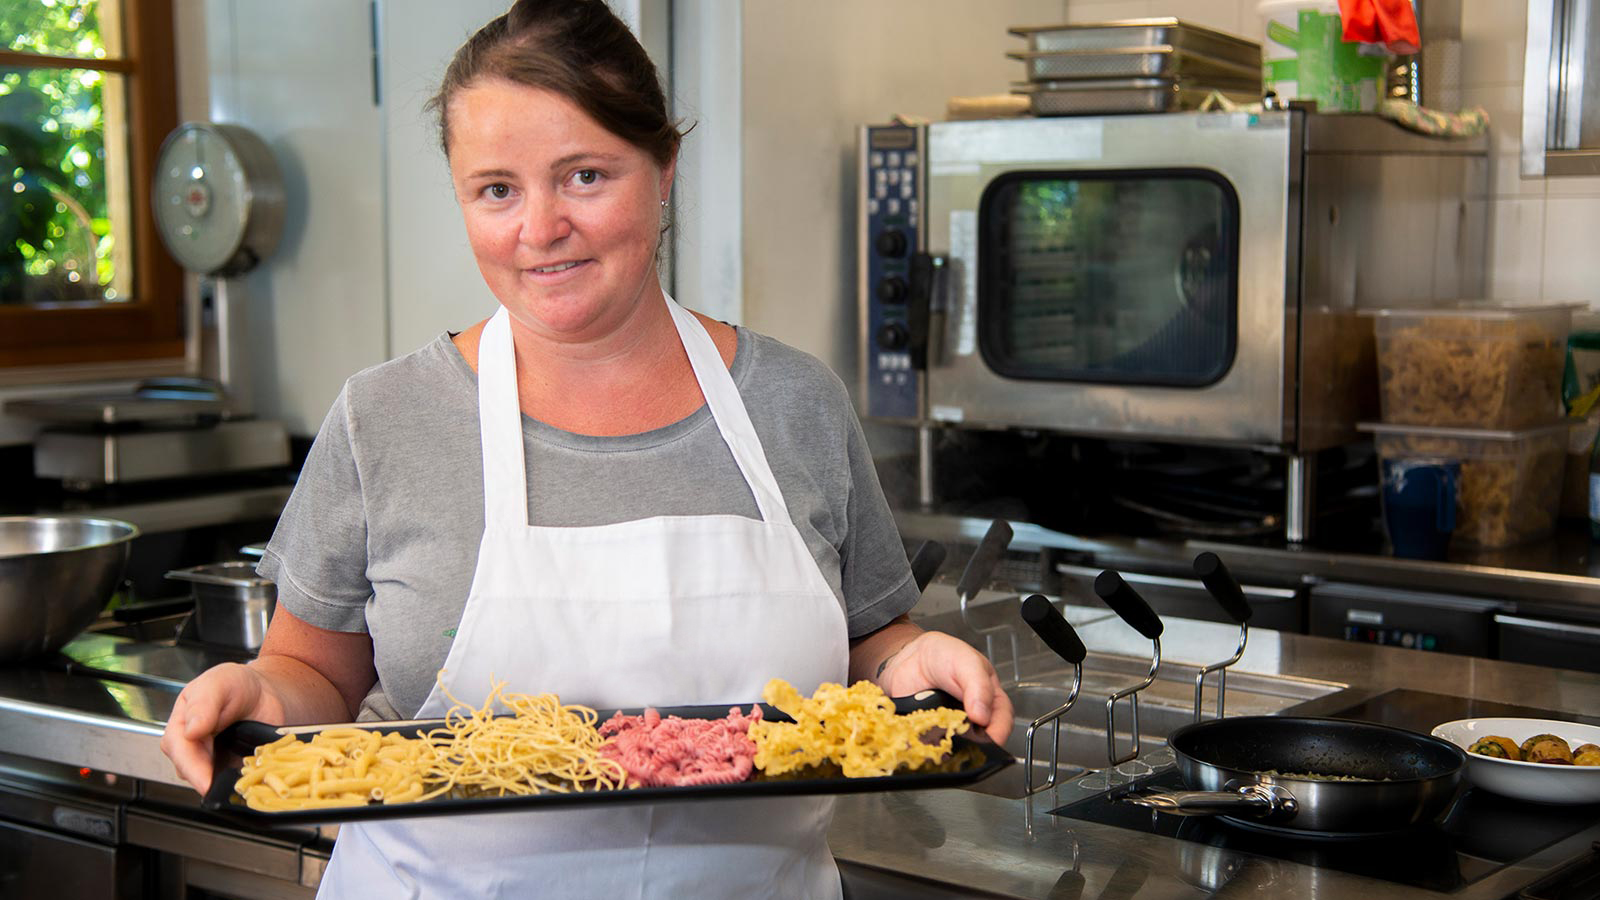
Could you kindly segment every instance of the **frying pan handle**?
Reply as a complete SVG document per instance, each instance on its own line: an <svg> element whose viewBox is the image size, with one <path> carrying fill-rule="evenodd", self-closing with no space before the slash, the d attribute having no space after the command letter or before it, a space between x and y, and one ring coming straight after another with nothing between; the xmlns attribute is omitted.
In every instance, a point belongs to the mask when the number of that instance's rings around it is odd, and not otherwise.
<svg viewBox="0 0 1600 900"><path fill-rule="evenodd" d="M965 709L962 701L945 691L938 689L928 689L909 696L892 698L897 716L917 711L936 709Z"/></svg>
<svg viewBox="0 0 1600 900"><path fill-rule="evenodd" d="M1021 615L1045 644L1065 661L1074 665L1081 664L1086 654L1086 648L1075 631L1060 612L1043 595L1033 594L1022 602Z"/></svg>
<svg viewBox="0 0 1600 900"><path fill-rule="evenodd" d="M1094 581L1094 590L1101 599L1128 624L1149 640L1157 640L1163 632L1163 623L1148 604L1117 572L1108 569L1101 572Z"/></svg>
<svg viewBox="0 0 1600 900"><path fill-rule="evenodd" d="M1235 623L1244 624L1254 614L1239 584L1218 556L1214 552L1206 551L1198 555L1193 562L1194 569L1208 591Z"/></svg>
<svg viewBox="0 0 1600 900"><path fill-rule="evenodd" d="M1122 797L1123 801L1153 809L1164 813L1183 816L1243 815L1254 819L1284 821L1292 818L1298 812L1298 802L1290 792L1278 785L1254 783L1239 787L1236 791L1183 791L1131 793Z"/></svg>

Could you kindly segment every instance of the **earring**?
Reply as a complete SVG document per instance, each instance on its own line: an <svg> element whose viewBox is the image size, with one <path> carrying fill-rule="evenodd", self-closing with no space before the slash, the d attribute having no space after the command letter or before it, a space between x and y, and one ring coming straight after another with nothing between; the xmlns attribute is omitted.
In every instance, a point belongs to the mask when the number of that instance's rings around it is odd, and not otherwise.
<svg viewBox="0 0 1600 900"><path fill-rule="evenodd" d="M667 200L664 199L659 202L663 210L669 205Z"/></svg>

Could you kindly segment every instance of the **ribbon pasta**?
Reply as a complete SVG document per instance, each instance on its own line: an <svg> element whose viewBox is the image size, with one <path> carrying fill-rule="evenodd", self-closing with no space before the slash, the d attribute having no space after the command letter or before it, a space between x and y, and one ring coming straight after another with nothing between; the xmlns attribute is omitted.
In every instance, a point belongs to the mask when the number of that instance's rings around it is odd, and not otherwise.
<svg viewBox="0 0 1600 900"><path fill-rule="evenodd" d="M873 683L863 680L848 687L824 682L811 698L806 698L784 679L771 679L763 690L763 699L794 719L793 723L764 720L751 724L749 735L757 747L753 765L771 777L831 762L838 764L846 777L889 776L902 766L913 769L950 755L954 736L970 728L964 712L956 709L928 709L897 716L893 702Z"/></svg>

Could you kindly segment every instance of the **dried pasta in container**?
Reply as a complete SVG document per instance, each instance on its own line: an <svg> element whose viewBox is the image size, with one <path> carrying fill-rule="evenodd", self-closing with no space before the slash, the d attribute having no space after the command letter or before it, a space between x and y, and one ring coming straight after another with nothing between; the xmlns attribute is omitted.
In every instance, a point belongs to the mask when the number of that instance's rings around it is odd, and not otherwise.
<svg viewBox="0 0 1600 900"><path fill-rule="evenodd" d="M1548 423L1560 415L1560 389L1571 317L1570 307L1513 308L1376 311L1376 337L1382 417L1385 423L1511 430Z"/></svg>
<svg viewBox="0 0 1600 900"><path fill-rule="evenodd" d="M1433 428L1367 423L1360 428L1374 432L1377 452L1381 459L1443 459L1460 461L1456 524L1451 541L1482 548L1498 548L1543 538L1554 531L1561 493L1568 427L1563 424L1519 431Z"/></svg>

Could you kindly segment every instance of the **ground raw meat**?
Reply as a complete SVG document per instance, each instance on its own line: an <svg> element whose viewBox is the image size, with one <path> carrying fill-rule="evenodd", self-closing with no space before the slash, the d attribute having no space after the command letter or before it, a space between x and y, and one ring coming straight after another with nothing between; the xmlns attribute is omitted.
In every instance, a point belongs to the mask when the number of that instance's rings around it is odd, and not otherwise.
<svg viewBox="0 0 1600 900"><path fill-rule="evenodd" d="M727 717L713 720L670 717L663 719L658 710L648 707L641 716L629 716L618 712L599 727L600 734L610 738L600 749L602 755L619 763L637 786L685 786L740 782L751 776L756 746L748 736L749 725L761 719L761 707L753 705L748 716L741 714L739 707L731 707Z"/></svg>

